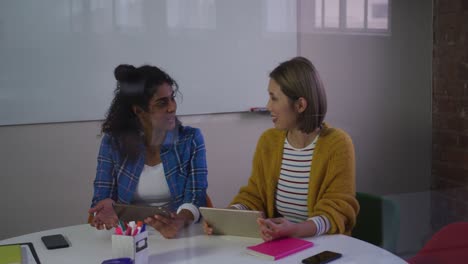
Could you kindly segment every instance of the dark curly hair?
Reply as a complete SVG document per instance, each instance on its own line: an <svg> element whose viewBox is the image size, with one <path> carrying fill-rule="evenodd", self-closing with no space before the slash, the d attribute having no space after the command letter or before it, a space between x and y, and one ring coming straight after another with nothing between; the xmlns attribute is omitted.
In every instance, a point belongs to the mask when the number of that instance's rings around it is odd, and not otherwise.
<svg viewBox="0 0 468 264"><path fill-rule="evenodd" d="M134 159L138 156L140 150L140 146L143 141L143 131L142 126L138 118L131 108L135 105L141 107L144 111L148 111L149 102L161 85L166 83L174 88L174 93L179 93L176 81L170 77L167 73L155 66L145 65L137 68L131 65L125 64L120 64L114 70L114 75L117 82L116 88L114 92L114 97L101 128L101 132L109 135L113 138L117 140L118 148L121 155ZM176 120L177 124L176 127L180 126L180 121Z"/></svg>

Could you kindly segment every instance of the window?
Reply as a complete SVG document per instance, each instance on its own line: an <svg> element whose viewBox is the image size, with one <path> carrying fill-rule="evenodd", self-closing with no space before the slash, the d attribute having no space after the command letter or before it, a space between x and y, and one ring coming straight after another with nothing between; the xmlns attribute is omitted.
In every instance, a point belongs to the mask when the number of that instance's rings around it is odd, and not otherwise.
<svg viewBox="0 0 468 264"><path fill-rule="evenodd" d="M202 29L216 29L216 5L215 0L166 0L167 14L167 24L169 28Z"/></svg>
<svg viewBox="0 0 468 264"><path fill-rule="evenodd" d="M297 17L296 2L289 0L264 0L265 11L266 15L266 32L296 32L297 28Z"/></svg>
<svg viewBox="0 0 468 264"><path fill-rule="evenodd" d="M365 18L364 20L365 14L365 0L347 0L346 3L346 28L355 29L363 29L365 26Z"/></svg>
<svg viewBox="0 0 468 264"><path fill-rule="evenodd" d="M91 0L87 1L79 0L71 0L70 5L71 27L71 31L76 32L95 32L99 33L104 32L110 32L116 30L126 30L130 32L143 27L143 0L116 0L112 1L104 0Z"/></svg>
<svg viewBox="0 0 468 264"><path fill-rule="evenodd" d="M387 29L388 27L388 1L386 0L368 0L368 9L367 7L368 13L367 18L368 24L368 28L379 29Z"/></svg>
<svg viewBox="0 0 468 264"><path fill-rule="evenodd" d="M131 31L133 30L142 29L143 25L143 0L114 0L115 16L115 25L117 29L123 30L127 30Z"/></svg>
<svg viewBox="0 0 468 264"><path fill-rule="evenodd" d="M305 4L306 10L300 11L305 15L313 15L313 31L321 32L354 33L377 34L389 34L390 16L390 0L302 0L305 1L314 1L312 5Z"/></svg>
<svg viewBox="0 0 468 264"><path fill-rule="evenodd" d="M321 5L324 10L321 13L324 15L323 20L323 27L328 28L339 28L340 18L340 10L339 8L340 4L340 0L329 0L325 1L322 1L322 5Z"/></svg>

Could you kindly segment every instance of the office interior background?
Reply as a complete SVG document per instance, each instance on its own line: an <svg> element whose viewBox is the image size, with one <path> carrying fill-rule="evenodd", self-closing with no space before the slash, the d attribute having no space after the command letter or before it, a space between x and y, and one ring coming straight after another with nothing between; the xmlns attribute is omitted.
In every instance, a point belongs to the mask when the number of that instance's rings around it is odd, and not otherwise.
<svg viewBox="0 0 468 264"><path fill-rule="evenodd" d="M84 35L96 38L109 32L122 32L130 37L134 31L152 33L152 23L158 23L157 29L169 34L211 35L205 32L221 30L230 7L237 8L235 17L258 17L259 32L273 41L292 37L296 54L311 59L324 79L329 105L327 122L348 132L356 145L357 191L383 196L396 202L400 208L400 227L396 255L410 256L419 250L434 232L451 222L468 220L468 2L461 0L274 0L240 1L235 5L224 0L182 0L152 1L148 0L106 1L93 0L43 1L0 1L0 57L3 63L0 67L0 102L3 106L0 122L0 162L2 173L0 180L0 196L2 200L0 224L0 239L53 228L86 223L100 140L100 126L106 112L97 112L102 118L83 120L35 122L14 120L27 120L28 106L38 96L44 104L53 103L60 91L71 102L64 102L61 107L73 112L68 105L74 101L74 93L61 86L54 92L45 92L39 87L12 88L11 83L31 84L35 81L23 82L54 58L41 56L48 47L29 34L36 28L71 32L73 36ZM188 106L180 117L184 124L200 128L205 136L209 174L209 193L216 207L224 207L249 177L253 150L261 133L272 126L269 115L244 111L191 114ZM229 102L222 94L204 94L204 104ZM77 82L88 77L74 71L70 80ZM24 109L9 117L6 105ZM102 70L104 79L113 79L111 68ZM186 95L181 105L197 105ZM87 108L87 98L81 98L77 108ZM249 88L263 91L267 104L266 86ZM192 87L181 85L181 91L185 96ZM43 74L41 79L60 78L53 74ZM108 106L110 94L104 95L103 108ZM151 10L163 10L164 16L155 16ZM71 61L60 68L73 70ZM230 69L242 77L242 68ZM61 22L54 23L52 13ZM21 47L29 47L24 55ZM85 61L89 66L98 62ZM25 67L30 61L35 67ZM236 85L249 86L241 81Z"/></svg>

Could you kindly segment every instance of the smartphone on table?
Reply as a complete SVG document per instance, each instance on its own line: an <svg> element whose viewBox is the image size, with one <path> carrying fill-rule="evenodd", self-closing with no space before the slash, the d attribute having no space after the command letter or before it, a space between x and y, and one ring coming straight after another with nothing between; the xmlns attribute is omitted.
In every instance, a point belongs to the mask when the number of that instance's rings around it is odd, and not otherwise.
<svg viewBox="0 0 468 264"><path fill-rule="evenodd" d="M57 235L50 235L41 237L41 239L48 250L53 249L64 248L69 247L69 243L68 242L63 235L59 234L55 234Z"/></svg>
<svg viewBox="0 0 468 264"><path fill-rule="evenodd" d="M342 254L330 251L324 251L322 252L307 258L303 259L302 262L304 264L323 264L328 263L341 257L343 255Z"/></svg>

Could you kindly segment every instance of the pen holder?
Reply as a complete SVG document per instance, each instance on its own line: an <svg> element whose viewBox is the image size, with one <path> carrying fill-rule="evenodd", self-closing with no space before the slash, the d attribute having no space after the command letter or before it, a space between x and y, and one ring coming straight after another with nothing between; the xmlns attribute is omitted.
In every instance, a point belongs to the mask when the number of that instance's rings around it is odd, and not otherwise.
<svg viewBox="0 0 468 264"><path fill-rule="evenodd" d="M112 258L119 258L128 257L133 259L135 264L148 264L148 233L149 232L145 231L135 236L117 235L112 235Z"/></svg>

